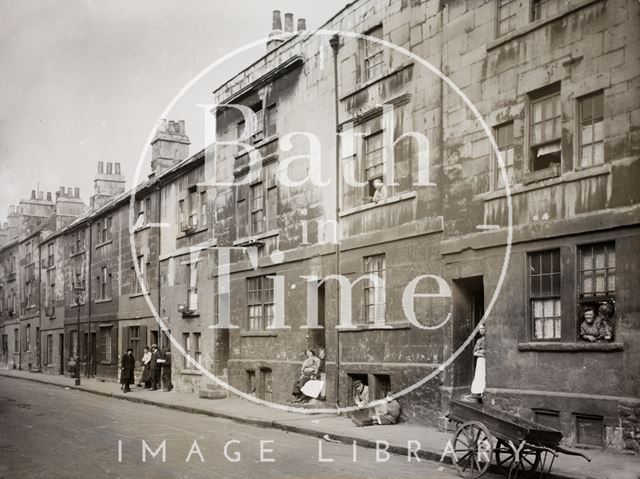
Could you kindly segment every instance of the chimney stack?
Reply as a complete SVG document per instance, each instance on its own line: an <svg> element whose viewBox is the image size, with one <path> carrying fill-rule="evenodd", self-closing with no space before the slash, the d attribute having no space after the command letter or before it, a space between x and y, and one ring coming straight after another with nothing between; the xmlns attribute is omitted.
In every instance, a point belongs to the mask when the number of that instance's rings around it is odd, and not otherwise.
<svg viewBox="0 0 640 479"><path fill-rule="evenodd" d="M169 121L162 119L159 124L154 138L151 142L152 150L152 157L151 164L152 174L158 176L189 156L189 150L190 140L186 133L184 120L176 121ZM119 170L119 164L115 167Z"/></svg>
<svg viewBox="0 0 640 479"><path fill-rule="evenodd" d="M280 10L273 10L272 17L272 31L282 31L282 23L281 14Z"/></svg>
<svg viewBox="0 0 640 479"><path fill-rule="evenodd" d="M306 29L306 19L304 18L299 18L297 22L297 31L305 31Z"/></svg>
<svg viewBox="0 0 640 479"><path fill-rule="evenodd" d="M285 32L290 33L294 32L293 31L293 13L285 13Z"/></svg>

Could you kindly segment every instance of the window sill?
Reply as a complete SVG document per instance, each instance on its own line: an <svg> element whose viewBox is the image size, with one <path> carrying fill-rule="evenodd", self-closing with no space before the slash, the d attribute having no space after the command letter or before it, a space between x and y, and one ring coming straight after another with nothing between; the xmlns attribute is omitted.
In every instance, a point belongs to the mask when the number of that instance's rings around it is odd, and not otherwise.
<svg viewBox="0 0 640 479"><path fill-rule="evenodd" d="M141 292L137 293L134 293L129 295L129 298L136 298L145 296L145 293Z"/></svg>
<svg viewBox="0 0 640 479"><path fill-rule="evenodd" d="M563 17L573 12L600 1L601 0L587 0L580 3L572 5L563 9L555 14L530 23L502 36L487 44L486 50L489 51L498 47L515 39Z"/></svg>
<svg viewBox="0 0 640 479"><path fill-rule="evenodd" d="M148 223L145 224L140 226L136 228L137 227L134 227L133 232L136 233L140 232L144 230L152 228L150 227L152 226Z"/></svg>
<svg viewBox="0 0 640 479"><path fill-rule="evenodd" d="M525 343L518 343L518 351L534 351L565 352L581 352L585 351L608 352L624 351L624 345L622 342L600 343L594 343L578 342L574 343L566 342L529 342Z"/></svg>
<svg viewBox="0 0 640 479"><path fill-rule="evenodd" d="M539 182L551 178L555 178L560 176L560 165L555 163L555 166L548 167L543 169L526 173L523 179L523 183L526 185L533 183Z"/></svg>
<svg viewBox="0 0 640 479"><path fill-rule="evenodd" d="M270 230L270 231L247 237L236 240L233 242L233 246L238 246L246 244L258 242L258 241L279 235L278 230Z"/></svg>
<svg viewBox="0 0 640 479"><path fill-rule="evenodd" d="M76 257L82 255L86 253L86 250L83 250L69 254L71 258Z"/></svg>
<svg viewBox="0 0 640 479"><path fill-rule="evenodd" d="M102 365L112 365L111 361L99 361L99 364ZM82 361L81 362L82 364Z"/></svg>
<svg viewBox="0 0 640 479"><path fill-rule="evenodd" d="M406 62L397 67L392 70L382 73L375 77L356 83L355 87L350 91L340 97L340 101L343 101L363 90L406 69L411 67L415 64L412 60L411 62Z"/></svg>
<svg viewBox="0 0 640 479"><path fill-rule="evenodd" d="M392 322L384 324L355 324L351 326L338 326L337 329L342 332L352 332L374 330L392 330L411 329L411 323L408 321L401 321L397 322Z"/></svg>
<svg viewBox="0 0 640 479"><path fill-rule="evenodd" d="M412 191L386 198L379 202L375 203L373 202L351 208L343 211L339 213L339 217L344 217L355 214L360 212L390 204L396 203L407 200L416 198L416 191Z"/></svg>
<svg viewBox="0 0 640 479"><path fill-rule="evenodd" d="M50 271L56 269L56 266L54 265L49 265L51 266L47 266L45 269L48 271Z"/></svg>
<svg viewBox="0 0 640 479"><path fill-rule="evenodd" d="M277 331L241 331L240 334L241 337L274 337L278 335Z"/></svg>
<svg viewBox="0 0 640 479"><path fill-rule="evenodd" d="M79 304L75 303L71 304L70 306L71 308L75 308L80 306L84 306L85 304L84 302Z"/></svg>
<svg viewBox="0 0 640 479"><path fill-rule="evenodd" d="M183 230L179 232L176 238L178 239L190 236L195 235L208 230L208 226L203 226L201 227L196 229L190 230Z"/></svg>
<svg viewBox="0 0 640 479"><path fill-rule="evenodd" d="M98 249L110 244L114 241L111 240L109 240L98 244L96 244L95 249Z"/></svg>
<svg viewBox="0 0 640 479"><path fill-rule="evenodd" d="M607 164L578 169L564 173L564 174L534 183L530 183L526 184L522 183L511 185L510 190L511 196L521 194L538 189L554 186L560 184L598 176L606 175L611 173L611 166ZM506 189L502 188L501 189L478 194L474 196L474 200L488 201L506 197Z"/></svg>
<svg viewBox="0 0 640 479"><path fill-rule="evenodd" d="M265 146L273 142L278 140L278 133L266 137L259 141L250 145L252 148L257 149ZM241 151L243 152L234 154L234 159L236 160L248 154L247 151ZM270 155L264 158L268 158L275 155ZM247 166L247 172L249 169ZM234 175L236 173L234 170Z"/></svg>
<svg viewBox="0 0 640 479"><path fill-rule="evenodd" d="M201 376L202 374L199 370L191 369L184 369L180 371L181 376L182 375L195 376Z"/></svg>
<svg viewBox="0 0 640 479"><path fill-rule="evenodd" d="M104 303L112 301L112 298L106 298L102 299L98 299L94 300L94 304L97 304Z"/></svg>

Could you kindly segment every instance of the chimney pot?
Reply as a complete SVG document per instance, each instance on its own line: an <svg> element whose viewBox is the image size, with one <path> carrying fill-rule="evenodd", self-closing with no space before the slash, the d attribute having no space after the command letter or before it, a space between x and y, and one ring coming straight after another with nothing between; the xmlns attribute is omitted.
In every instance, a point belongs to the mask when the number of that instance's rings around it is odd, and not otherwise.
<svg viewBox="0 0 640 479"><path fill-rule="evenodd" d="M80 189L79 187L75 187L74 194L75 197L78 198L80 197Z"/></svg>
<svg viewBox="0 0 640 479"><path fill-rule="evenodd" d="M306 19L304 18L299 18L297 22L297 30L300 31L305 31L306 29Z"/></svg>
<svg viewBox="0 0 640 479"><path fill-rule="evenodd" d="M120 164L121 163L117 162L115 163L114 164L115 174L118 175L122 174L121 173L121 169Z"/></svg>
<svg viewBox="0 0 640 479"><path fill-rule="evenodd" d="M31 193L31 199L35 200L36 198L36 190L32 190Z"/></svg>
<svg viewBox="0 0 640 479"><path fill-rule="evenodd" d="M113 173L113 164L111 162L107 162L107 168L106 173L110 175L111 174Z"/></svg>
<svg viewBox="0 0 640 479"><path fill-rule="evenodd" d="M38 199L39 200L43 200L44 198L44 192L42 191L38 191L37 195Z"/></svg>
<svg viewBox="0 0 640 479"><path fill-rule="evenodd" d="M72 195L72 191L73 191L71 187L68 187L67 190L67 196L71 197Z"/></svg>
<svg viewBox="0 0 640 479"><path fill-rule="evenodd" d="M282 29L282 23L281 14L280 10L273 10L272 17L272 30L275 31L281 31Z"/></svg>
<svg viewBox="0 0 640 479"><path fill-rule="evenodd" d="M100 161L98 163L98 174L103 174L104 172L104 162Z"/></svg>
<svg viewBox="0 0 640 479"><path fill-rule="evenodd" d="M46 200L49 202L53 201L52 200L52 194L51 192L47 192L46 196Z"/></svg>
<svg viewBox="0 0 640 479"><path fill-rule="evenodd" d="M64 196L65 194L65 188L64 186L60 186L59 189L59 195Z"/></svg>
<svg viewBox="0 0 640 479"><path fill-rule="evenodd" d="M293 13L285 13L285 31L289 33L293 33Z"/></svg>

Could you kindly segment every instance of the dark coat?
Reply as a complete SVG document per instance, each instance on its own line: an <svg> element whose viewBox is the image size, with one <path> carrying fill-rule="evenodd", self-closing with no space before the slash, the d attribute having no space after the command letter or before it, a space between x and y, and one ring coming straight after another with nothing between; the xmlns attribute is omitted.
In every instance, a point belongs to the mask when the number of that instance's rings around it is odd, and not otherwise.
<svg viewBox="0 0 640 479"><path fill-rule="evenodd" d="M121 372L121 382L134 382L134 377L135 359L133 355L129 355L125 353L122 357L121 364L122 371Z"/></svg>
<svg viewBox="0 0 640 479"><path fill-rule="evenodd" d="M159 359L163 359L163 356L159 349L156 349L152 354L150 365L151 370L160 370L161 368L161 363L156 362Z"/></svg>

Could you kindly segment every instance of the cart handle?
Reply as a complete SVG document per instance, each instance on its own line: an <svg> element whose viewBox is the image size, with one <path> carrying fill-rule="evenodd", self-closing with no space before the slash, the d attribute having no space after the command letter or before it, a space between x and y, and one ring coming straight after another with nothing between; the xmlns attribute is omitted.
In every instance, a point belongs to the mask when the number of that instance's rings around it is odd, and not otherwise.
<svg viewBox="0 0 640 479"><path fill-rule="evenodd" d="M556 458L558 457L558 453L553 449L549 448L545 446L535 445L530 443L526 443L528 447L530 447L535 450L540 451L544 451L550 453Z"/></svg>
<svg viewBox="0 0 640 479"><path fill-rule="evenodd" d="M567 455L580 456L587 460L589 462L591 462L591 458L587 455L583 453L577 451L569 450L571 449L566 449L560 446L556 446L556 450L562 453Z"/></svg>

